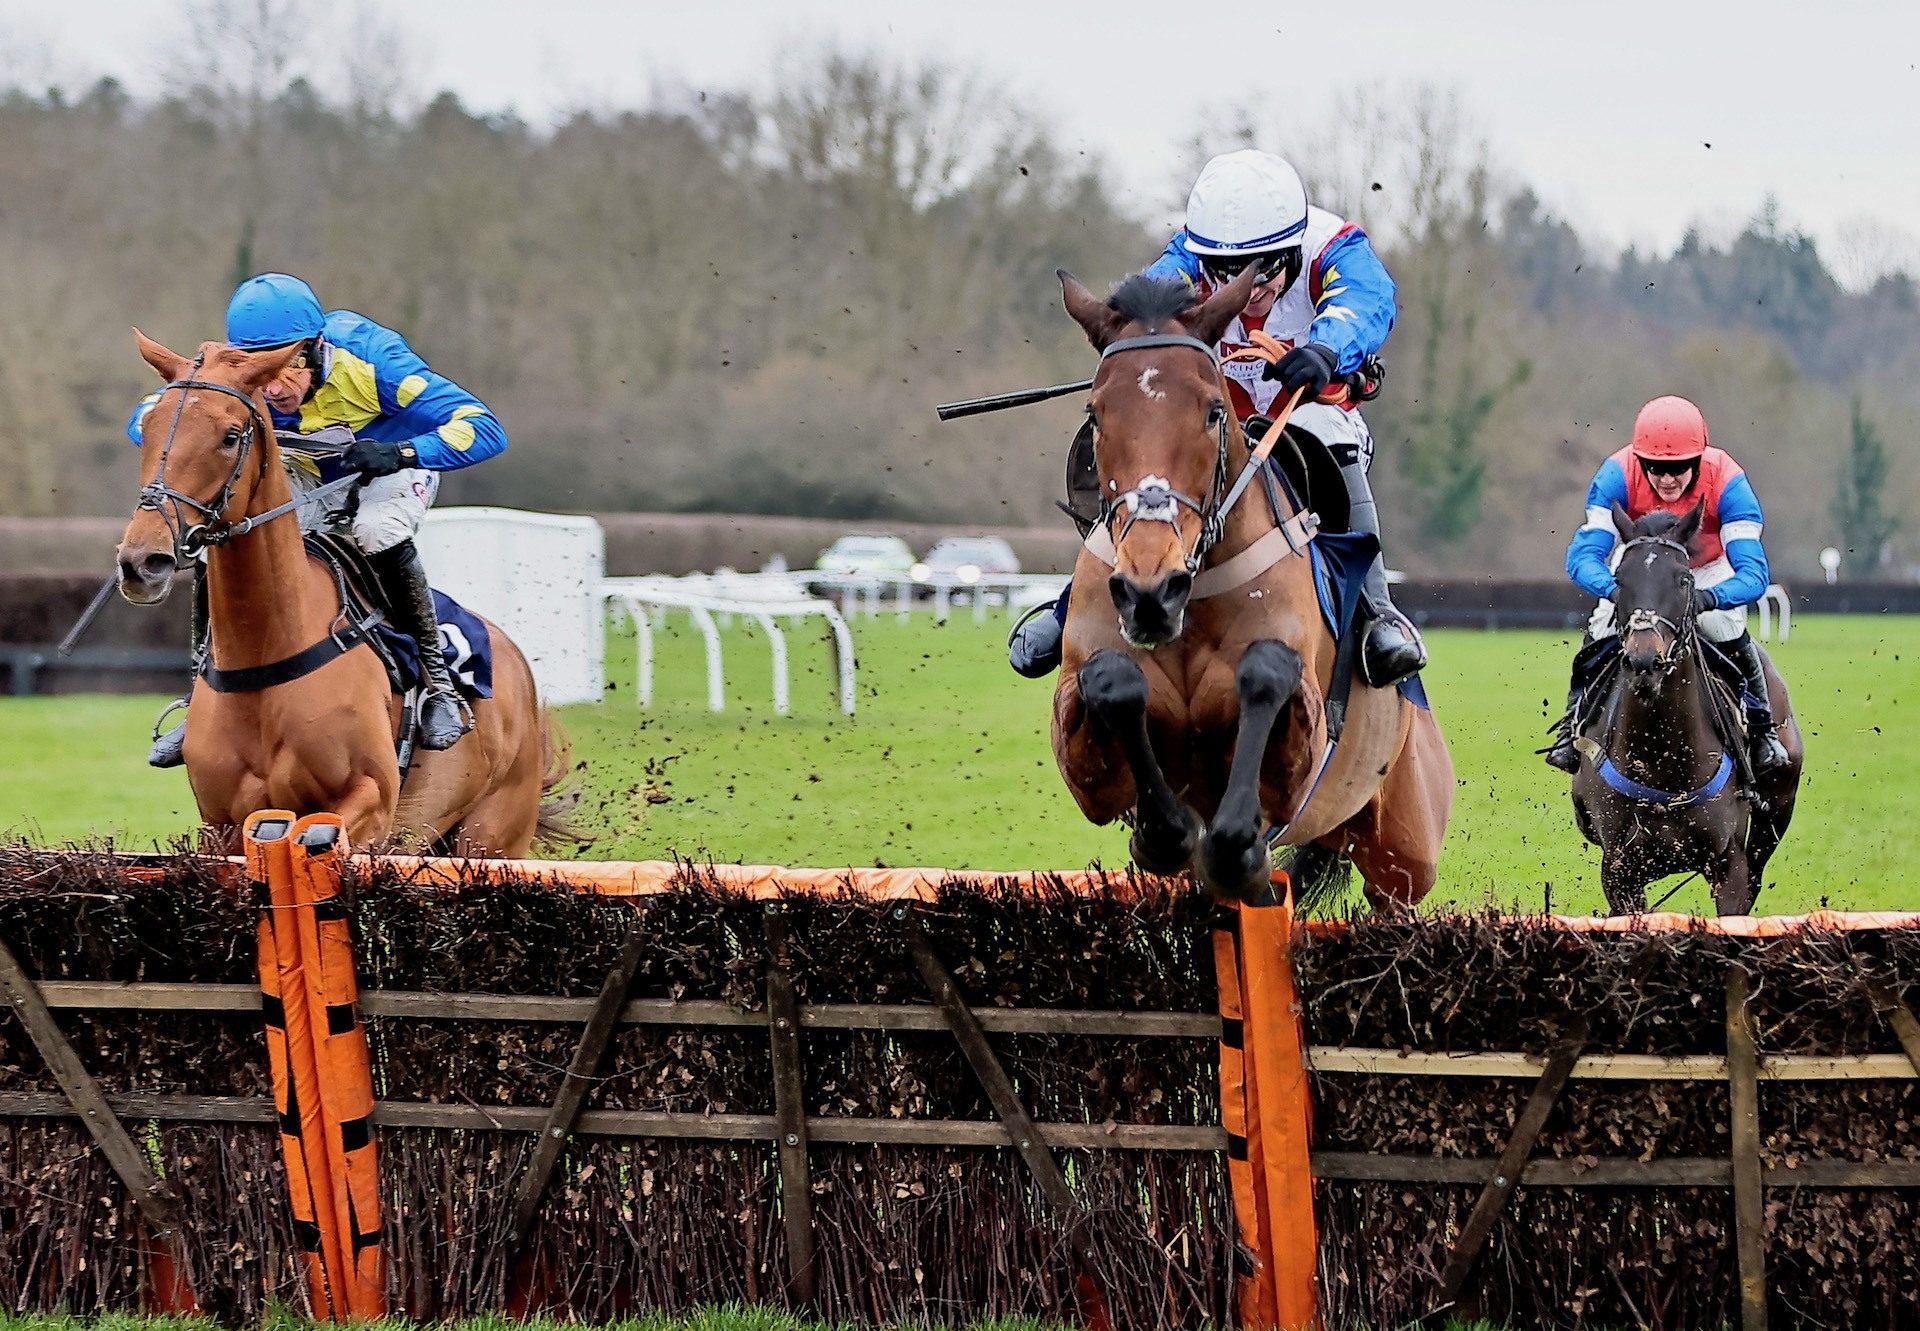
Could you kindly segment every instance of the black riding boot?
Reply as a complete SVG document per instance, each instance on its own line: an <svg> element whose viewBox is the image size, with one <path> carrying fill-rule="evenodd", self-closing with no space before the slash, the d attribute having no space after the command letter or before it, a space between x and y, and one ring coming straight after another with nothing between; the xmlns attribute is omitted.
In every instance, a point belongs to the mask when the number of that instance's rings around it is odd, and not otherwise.
<svg viewBox="0 0 1920 1331"><path fill-rule="evenodd" d="M1377 556L1367 574L1362 591L1365 622L1360 657L1360 669L1365 682L1375 687L1388 687L1422 669L1429 658L1415 626L1392 604L1387 587L1384 554ZM1354 446L1331 448L1349 496L1349 530L1380 537L1379 520L1364 462Z"/></svg>
<svg viewBox="0 0 1920 1331"><path fill-rule="evenodd" d="M176 710L184 711L189 704L193 680L197 679L205 662L208 645L208 626L209 620L205 570L199 569L194 579L190 603L190 650L191 672L188 693L167 705L156 722L148 760L150 767L173 768L184 762L185 716L176 725L162 733L159 726Z"/></svg>
<svg viewBox="0 0 1920 1331"><path fill-rule="evenodd" d="M1576 683L1570 689L1567 702L1567 710L1555 743L1544 755L1547 764L1563 772L1570 774L1577 772L1579 765L1578 753L1574 746L1575 730L1578 720L1578 709L1585 691Z"/></svg>
<svg viewBox="0 0 1920 1331"><path fill-rule="evenodd" d="M1071 587L1070 583L1055 601L1034 606L1016 625L1009 636L1009 663L1016 672L1026 678L1042 678L1058 668L1062 660L1065 612Z"/></svg>
<svg viewBox="0 0 1920 1331"><path fill-rule="evenodd" d="M424 681L425 694L421 708L420 743L428 750L450 749L471 727L470 714L456 691L441 648L437 619L427 575L411 539L368 558L382 579L396 627L416 640Z"/></svg>
<svg viewBox="0 0 1920 1331"><path fill-rule="evenodd" d="M1789 755L1775 732L1775 727L1760 649L1750 634L1744 632L1740 638L1722 645L1722 649L1730 653L1742 668L1744 701L1748 725L1748 742L1750 763L1756 775L1763 775L1779 769L1789 763Z"/></svg>

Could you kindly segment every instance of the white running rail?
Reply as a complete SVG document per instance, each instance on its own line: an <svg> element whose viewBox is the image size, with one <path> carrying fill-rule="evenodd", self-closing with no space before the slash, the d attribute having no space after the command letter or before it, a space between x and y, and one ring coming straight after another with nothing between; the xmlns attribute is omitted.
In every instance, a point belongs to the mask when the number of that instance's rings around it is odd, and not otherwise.
<svg viewBox="0 0 1920 1331"><path fill-rule="evenodd" d="M722 712L725 706L724 664L720 629L738 615L761 627L770 642L772 664L772 700L777 714L790 712L789 651L781 620L825 619L831 631L840 709L849 716L855 713L855 660L851 636L844 618L834 603L810 595L804 586L784 574L740 574L724 571L709 575L604 578L601 584L602 599L614 610L625 613L635 625L637 642L636 696L639 707L651 707L653 696L655 618L673 610L686 611L704 639L709 711Z"/></svg>

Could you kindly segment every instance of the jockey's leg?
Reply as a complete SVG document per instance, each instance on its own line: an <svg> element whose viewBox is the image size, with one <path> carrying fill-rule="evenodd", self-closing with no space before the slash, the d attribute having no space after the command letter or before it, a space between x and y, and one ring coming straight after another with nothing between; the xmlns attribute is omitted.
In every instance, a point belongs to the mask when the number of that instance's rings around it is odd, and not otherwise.
<svg viewBox="0 0 1920 1331"><path fill-rule="evenodd" d="M1385 688L1420 670L1427 662L1427 652L1415 627L1392 603L1387 584L1384 551L1369 568L1361 591L1365 613L1359 666L1367 684ZM1321 441L1338 466L1349 500L1349 530L1381 538L1379 519L1368 476L1374 452L1372 434L1358 413L1311 403L1295 412L1292 421Z"/></svg>
<svg viewBox="0 0 1920 1331"><path fill-rule="evenodd" d="M1574 745L1579 723L1579 711L1584 703L1588 680L1584 677L1583 658L1587 650L1594 642L1614 635L1613 602L1603 599L1597 605L1589 620L1572 668L1565 714L1554 745L1544 754L1547 764L1570 775L1578 771L1579 759Z"/></svg>
<svg viewBox="0 0 1920 1331"><path fill-rule="evenodd" d="M1016 625L1009 637L1009 663L1016 672L1027 678L1041 678L1055 671L1061 663L1064 625L1068 609L1071 586L1070 582L1055 600L1034 606Z"/></svg>
<svg viewBox="0 0 1920 1331"><path fill-rule="evenodd" d="M421 744L430 751L451 748L471 727L471 719L456 690L440 645L438 621L427 576L412 538L437 492L438 478L433 473L413 468L370 481L361 491L360 505L353 524L354 538L380 577L398 629L415 639L426 691L421 710Z"/></svg>
<svg viewBox="0 0 1920 1331"><path fill-rule="evenodd" d="M189 704L193 680L197 679L207 657L209 617L205 569L203 565L196 568L190 599L190 677L188 694L170 703L159 719L162 723L174 710L184 710ZM186 720L183 714L180 722L162 734L157 721L148 760L151 767L170 768L183 764Z"/></svg>
<svg viewBox="0 0 1920 1331"><path fill-rule="evenodd" d="M1749 760L1755 775L1767 774L1787 765L1790 758L1776 733L1763 661L1758 645L1747 630L1745 607L1704 611L1697 620L1701 635L1724 651L1741 668L1743 700L1747 720Z"/></svg>

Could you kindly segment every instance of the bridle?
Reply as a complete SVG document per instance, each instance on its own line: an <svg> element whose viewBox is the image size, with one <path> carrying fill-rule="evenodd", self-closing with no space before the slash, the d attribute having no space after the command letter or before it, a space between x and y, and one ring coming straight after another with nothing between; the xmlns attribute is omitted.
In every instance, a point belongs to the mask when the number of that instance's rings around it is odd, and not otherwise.
<svg viewBox="0 0 1920 1331"><path fill-rule="evenodd" d="M271 520L359 484L362 477L351 473L313 488L265 512L233 522L221 516L230 507L249 452L270 427L250 396L229 386L190 377L168 383L159 391L206 389L234 397L247 406L249 420L235 442L236 454L232 469L215 499L208 504L165 484L165 469L186 401L183 395L171 419L154 479L140 489L136 509L157 512L172 536L176 561L182 564L195 559L205 550L244 535ZM267 452L261 449L259 469L263 477L267 467ZM203 521L193 522L183 509L194 509ZM191 370L199 371L203 358L196 357ZM322 451L317 444L308 444L305 452Z"/></svg>
<svg viewBox="0 0 1920 1331"><path fill-rule="evenodd" d="M1623 644L1627 635L1634 632L1666 630L1657 662L1661 677L1669 674L1692 652L1697 632L1697 622L1691 614L1683 616L1683 623L1678 623L1649 609L1642 608L1629 611L1620 631ZM1685 546L1667 537L1650 535L1633 538L1620 546L1620 562L1624 563L1628 553L1637 547L1658 547L1676 552L1683 561L1690 561L1691 555ZM1691 594L1691 575L1689 571L1689 594Z"/></svg>
<svg viewBox="0 0 1920 1331"><path fill-rule="evenodd" d="M251 396L229 386L192 377L202 368L204 356L195 357L188 378L168 382L159 392L179 390L183 393L170 420L154 478L140 489L136 510L151 510L160 516L172 536L176 559L184 564L204 551L245 533L289 507L234 523L222 516L230 506L250 452L268 427ZM209 390L235 398L247 407L248 419L235 442L236 452L232 468L216 497L209 504L166 484L166 468L186 402L185 391L195 389ZM264 476L266 455L262 449L259 468ZM186 513L193 509L199 520Z"/></svg>
<svg viewBox="0 0 1920 1331"><path fill-rule="evenodd" d="M1247 465L1229 489L1227 478L1232 420L1231 409L1223 405L1218 410L1216 464L1204 499L1176 490L1166 478L1149 474L1130 490L1108 498L1103 494L1099 525L1107 529L1116 547L1138 521L1160 521L1173 526L1178 540L1178 510L1184 506L1200 519L1201 529L1192 549L1183 553L1187 573L1197 574L1206 555L1224 536L1228 516L1244 492L1259 466ZM1182 334L1149 334L1114 341L1102 351L1101 362L1123 352L1166 347L1185 347L1204 354L1217 371L1220 362L1214 348L1196 338ZM1284 428L1284 415L1268 432L1275 438ZM1119 532L1112 532L1113 520L1125 510Z"/></svg>

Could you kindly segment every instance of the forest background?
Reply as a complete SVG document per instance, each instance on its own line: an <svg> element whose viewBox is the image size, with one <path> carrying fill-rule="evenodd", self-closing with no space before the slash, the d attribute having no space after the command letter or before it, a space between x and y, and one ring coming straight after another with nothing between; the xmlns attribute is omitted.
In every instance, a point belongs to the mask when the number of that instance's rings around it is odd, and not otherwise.
<svg viewBox="0 0 1920 1331"><path fill-rule="evenodd" d="M50 88L0 53L0 516L125 512L135 480L123 421L152 375L132 351L129 323L183 350L218 335L225 298L240 276L280 267L303 275L323 297L399 329L430 362L492 404L513 441L505 457L451 479L445 501L581 511L707 511L1018 525L1050 523L1074 401L938 426L933 402L1085 376L1091 354L1059 304L1056 266L1102 288L1156 256L1166 229L1112 207L1106 163L1062 147L1017 95L970 71L827 49L796 55L760 86L730 93L661 90L638 110L582 113L548 130L417 87L377 39L316 64L300 56L297 6L257 6L284 29L231 23L232 2L198 5L165 92L136 100L114 81ZM1304 169L1316 202L1368 227L1400 289L1385 395L1368 407L1393 560L1414 573L1554 577L1594 467L1626 439L1639 404L1664 391L1690 395L1756 481L1778 578L1812 580L1822 546L1843 548L1848 576L1919 577L1920 293L1892 236L1862 228L1825 255L1770 197L1732 234L1689 233L1670 254L1596 249L1499 164L1462 95L1424 86L1359 95L1285 127L1224 114L1195 129L1181 178L1166 182L1170 215L1207 155L1247 143L1285 152Z"/></svg>

